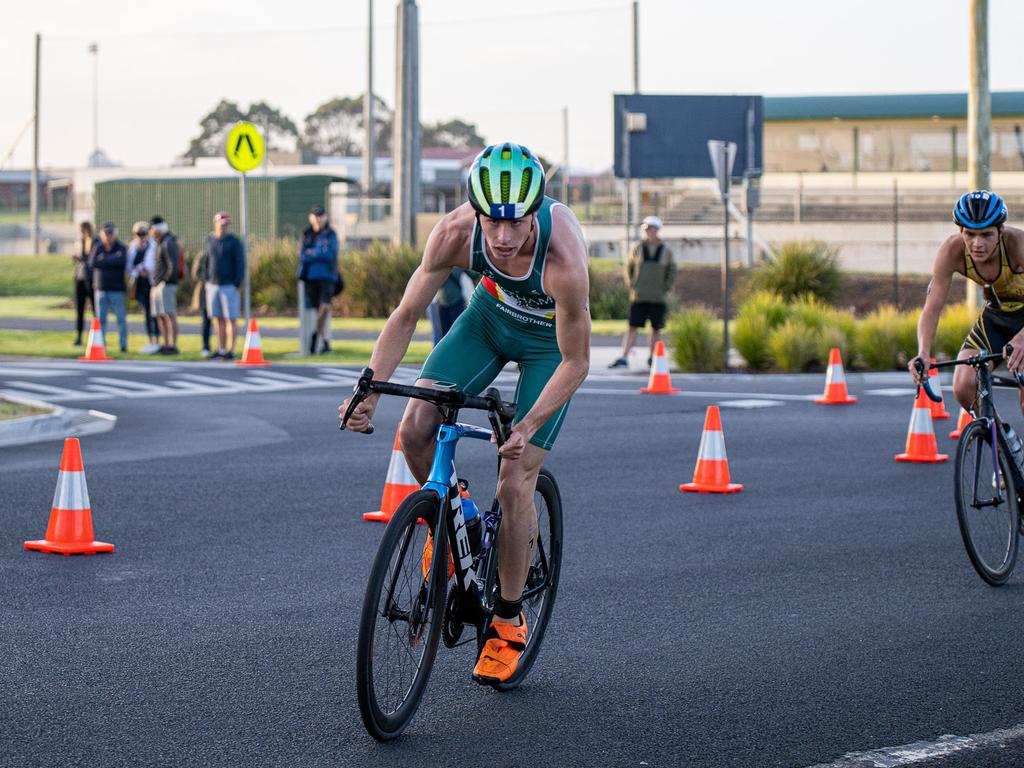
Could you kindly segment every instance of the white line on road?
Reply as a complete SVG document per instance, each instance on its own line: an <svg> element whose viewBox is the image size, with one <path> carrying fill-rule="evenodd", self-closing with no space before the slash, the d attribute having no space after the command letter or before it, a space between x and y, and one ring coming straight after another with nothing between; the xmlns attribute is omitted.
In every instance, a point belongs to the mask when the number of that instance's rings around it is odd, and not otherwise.
<svg viewBox="0 0 1024 768"><path fill-rule="evenodd" d="M23 382L8 380L7 384L20 390L33 392L36 397L43 396L48 400L52 400L78 396L80 394L74 390L32 382Z"/></svg>
<svg viewBox="0 0 1024 768"><path fill-rule="evenodd" d="M1024 738L1024 724L1019 724L1009 728L996 730L986 733L966 736L944 735L933 741L921 741L899 746L860 752L848 753L833 762L816 764L808 768L893 768L938 759L960 751L1005 747L1009 742Z"/></svg>
<svg viewBox="0 0 1024 768"><path fill-rule="evenodd" d="M744 398L763 399L783 401L811 401L821 395L802 395L717 391L683 391L666 396L671 397L690 397L709 398L719 400L723 398ZM618 389L587 387L581 387L577 392L588 394L640 395L640 389Z"/></svg>

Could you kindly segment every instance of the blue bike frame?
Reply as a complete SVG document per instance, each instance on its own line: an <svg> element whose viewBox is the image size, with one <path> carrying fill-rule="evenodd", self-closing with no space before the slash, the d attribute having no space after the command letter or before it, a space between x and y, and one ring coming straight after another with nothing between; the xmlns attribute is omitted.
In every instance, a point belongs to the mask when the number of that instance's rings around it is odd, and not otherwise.
<svg viewBox="0 0 1024 768"><path fill-rule="evenodd" d="M452 425L442 424L438 430L432 466L427 481L421 489L435 492L441 501L441 511L445 512L445 502L450 505L454 515L450 515L449 540L452 544L452 554L463 589L468 591L477 577L473 567L473 555L463 513L454 459L457 442L463 437L491 441L493 431L468 424L457 423ZM441 523L448 516L442 514Z"/></svg>

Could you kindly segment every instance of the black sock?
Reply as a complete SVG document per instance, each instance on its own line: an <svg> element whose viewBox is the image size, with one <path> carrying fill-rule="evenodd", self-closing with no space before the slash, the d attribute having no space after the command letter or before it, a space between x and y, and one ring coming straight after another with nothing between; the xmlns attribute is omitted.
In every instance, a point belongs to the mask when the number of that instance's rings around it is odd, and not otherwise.
<svg viewBox="0 0 1024 768"><path fill-rule="evenodd" d="M506 601L499 595L495 602L494 615L500 618L510 620L517 620L520 614L522 606L522 599L514 601Z"/></svg>

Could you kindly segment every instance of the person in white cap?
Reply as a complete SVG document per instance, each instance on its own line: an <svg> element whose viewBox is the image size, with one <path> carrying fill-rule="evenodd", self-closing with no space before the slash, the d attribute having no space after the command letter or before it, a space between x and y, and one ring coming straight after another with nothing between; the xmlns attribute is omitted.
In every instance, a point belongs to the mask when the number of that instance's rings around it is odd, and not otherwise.
<svg viewBox="0 0 1024 768"><path fill-rule="evenodd" d="M664 327L667 313L667 301L675 280L676 267L672 251L661 241L659 234L663 223L657 216L647 216L642 223L643 240L634 247L626 261L624 271L625 280L630 292L629 327L623 343L622 355L608 366L614 368L628 368L628 358L639 331L649 321L651 325L649 354L647 364L650 368L655 346L660 338L660 331Z"/></svg>

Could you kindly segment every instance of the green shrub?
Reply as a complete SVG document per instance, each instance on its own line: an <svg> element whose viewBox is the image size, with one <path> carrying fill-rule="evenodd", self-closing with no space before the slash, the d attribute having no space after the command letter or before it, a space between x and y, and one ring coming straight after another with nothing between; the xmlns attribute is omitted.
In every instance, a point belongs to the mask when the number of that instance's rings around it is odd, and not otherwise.
<svg viewBox="0 0 1024 768"><path fill-rule="evenodd" d="M595 269L592 265L589 269L590 287L590 310L592 319L623 319L627 317L630 303L629 298L629 293L623 278L621 266L617 269L601 268Z"/></svg>
<svg viewBox="0 0 1024 768"><path fill-rule="evenodd" d="M898 368L906 339L906 319L893 305L884 305L861 320L857 332L855 343L857 354L869 369L886 370Z"/></svg>
<svg viewBox="0 0 1024 768"><path fill-rule="evenodd" d="M723 359L723 341L721 320L705 307L689 307L673 316L669 324L667 336L673 352L676 363L679 368L686 371L714 371L722 369Z"/></svg>
<svg viewBox="0 0 1024 768"><path fill-rule="evenodd" d="M816 361L818 352L818 334L812 329L794 318L791 318L769 333L769 347L773 357L778 366L786 371L803 371Z"/></svg>
<svg viewBox="0 0 1024 768"><path fill-rule="evenodd" d="M250 249L251 298L254 307L275 311L290 310L294 311L297 306L297 271L299 243L294 239L283 238L274 240L255 242Z"/></svg>
<svg viewBox="0 0 1024 768"><path fill-rule="evenodd" d="M421 253L408 246L394 246L377 240L364 251L347 251L340 256L340 269L345 281L345 290L334 302L333 306L346 316L387 318L400 302L409 279L420 262Z"/></svg>
<svg viewBox="0 0 1024 768"><path fill-rule="evenodd" d="M768 368L773 362L768 343L769 332L789 318L790 308L777 294L766 291L760 291L752 294L741 304L731 327L731 340L751 369L756 370Z"/></svg>
<svg viewBox="0 0 1024 768"><path fill-rule="evenodd" d="M832 303L839 297L842 286L842 274L838 264L838 250L820 241L785 242L776 256L750 271L743 289L750 291L766 290L777 293L788 301L802 295L811 294L825 302Z"/></svg>
<svg viewBox="0 0 1024 768"><path fill-rule="evenodd" d="M968 333L974 324L975 318L968 310L966 302L947 306L941 315L933 345L933 355L942 354L950 358L955 358L959 352Z"/></svg>
<svg viewBox="0 0 1024 768"><path fill-rule="evenodd" d="M917 354L918 347L917 334L917 327L920 312L916 310L910 310L900 313L897 325L898 331L898 347L897 366L902 367Z"/></svg>

